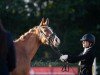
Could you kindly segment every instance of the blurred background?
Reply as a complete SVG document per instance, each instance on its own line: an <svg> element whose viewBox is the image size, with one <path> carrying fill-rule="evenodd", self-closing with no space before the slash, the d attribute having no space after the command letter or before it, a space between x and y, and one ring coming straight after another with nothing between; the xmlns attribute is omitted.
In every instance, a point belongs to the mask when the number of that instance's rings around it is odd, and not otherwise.
<svg viewBox="0 0 100 75"><path fill-rule="evenodd" d="M83 35L87 33L91 33L95 35L96 39L95 49L96 51L97 63L100 63L100 0L0 0L0 17L6 29L12 33L13 35L13 39L18 39L19 37L30 29L39 24L42 18L42 17L47 18L49 18L50 22L49 26L51 27L61 40L61 43L59 47L60 51L64 54L71 54L76 55L80 53L83 49L80 40ZM32 61L33 63L32 62L33 66L36 61L35 66L37 62L37 61L50 62L56 62L56 64L54 65L58 66L57 61L59 61L59 60L54 51L48 46L41 45ZM43 66L42 62L36 65L39 65L42 64Z"/></svg>

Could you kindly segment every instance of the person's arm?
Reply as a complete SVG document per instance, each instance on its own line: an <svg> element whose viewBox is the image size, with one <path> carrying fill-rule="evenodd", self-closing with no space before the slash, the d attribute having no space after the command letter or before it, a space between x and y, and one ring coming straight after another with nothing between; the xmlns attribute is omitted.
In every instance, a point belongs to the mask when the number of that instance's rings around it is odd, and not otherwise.
<svg viewBox="0 0 100 75"><path fill-rule="evenodd" d="M16 60L15 49L12 37L10 33L7 33L7 40L8 50L8 54L7 58L9 70L11 72L16 66Z"/></svg>
<svg viewBox="0 0 100 75"><path fill-rule="evenodd" d="M92 48L91 50L89 49L85 54L75 55L77 56L68 55L68 57L65 56L67 55L62 55L60 58L61 62L62 60L67 61L70 63L74 63L85 59L91 57L89 56L94 56L95 53L94 52Z"/></svg>
<svg viewBox="0 0 100 75"><path fill-rule="evenodd" d="M68 62L73 63L83 60L89 58L91 58L92 55L94 57L95 54L93 49L90 48L86 53L75 56L70 56L69 55Z"/></svg>

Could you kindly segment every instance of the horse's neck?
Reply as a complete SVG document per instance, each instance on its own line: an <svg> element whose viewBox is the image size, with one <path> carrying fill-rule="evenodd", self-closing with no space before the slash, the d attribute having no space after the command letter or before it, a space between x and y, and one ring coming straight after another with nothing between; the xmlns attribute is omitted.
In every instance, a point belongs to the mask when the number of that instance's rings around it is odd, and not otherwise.
<svg viewBox="0 0 100 75"><path fill-rule="evenodd" d="M30 35L30 38L29 36L27 40L27 38L23 40L14 41L15 45L16 51L18 54L21 52L25 53L27 57L31 60L37 51L40 45L40 43L38 37L34 34L35 35Z"/></svg>

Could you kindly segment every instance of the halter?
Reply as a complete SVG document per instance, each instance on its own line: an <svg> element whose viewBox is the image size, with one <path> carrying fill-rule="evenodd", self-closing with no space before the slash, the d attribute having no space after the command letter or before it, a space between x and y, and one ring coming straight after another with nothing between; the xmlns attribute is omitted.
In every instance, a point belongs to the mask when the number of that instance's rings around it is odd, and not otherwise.
<svg viewBox="0 0 100 75"><path fill-rule="evenodd" d="M52 34L51 35L47 37L43 30L42 31L42 27L40 25L38 28L40 32L39 37L39 38L43 38L41 37L44 36L46 37L46 41L51 47L54 52L59 56L63 55L61 54L59 49L58 48L53 46L52 44L53 40L54 39L56 34L52 32ZM66 61L62 68L62 71L69 71L68 61L67 63Z"/></svg>
<svg viewBox="0 0 100 75"><path fill-rule="evenodd" d="M53 39L54 39L56 34L52 32L52 34L48 36L46 35L42 28L42 26L37 27L39 28L40 33L39 38L43 38L41 37L44 36L46 37L46 43L48 43L51 47L52 45Z"/></svg>

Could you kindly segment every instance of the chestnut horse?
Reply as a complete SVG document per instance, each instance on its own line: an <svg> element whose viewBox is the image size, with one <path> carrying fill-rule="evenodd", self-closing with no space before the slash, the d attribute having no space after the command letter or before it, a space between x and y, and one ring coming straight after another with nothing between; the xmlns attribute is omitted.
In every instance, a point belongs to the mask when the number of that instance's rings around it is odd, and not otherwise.
<svg viewBox="0 0 100 75"><path fill-rule="evenodd" d="M60 39L55 35L57 34L54 34L52 29L48 26L49 22L49 21L47 18L45 22L43 18L39 26L37 26L31 29L23 35L18 39L14 41L14 43L16 51L16 67L11 73L11 75L29 75L30 65L32 59L36 53L38 49L41 44L50 45L55 46L53 47L57 47L60 43Z"/></svg>

